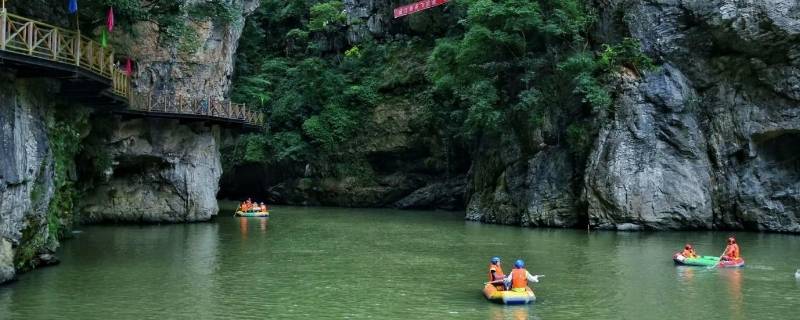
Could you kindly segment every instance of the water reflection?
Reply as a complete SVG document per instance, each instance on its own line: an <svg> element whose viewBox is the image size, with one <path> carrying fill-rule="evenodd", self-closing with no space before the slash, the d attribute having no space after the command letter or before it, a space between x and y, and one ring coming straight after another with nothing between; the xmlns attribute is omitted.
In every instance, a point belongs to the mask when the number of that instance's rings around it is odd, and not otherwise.
<svg viewBox="0 0 800 320"><path fill-rule="evenodd" d="M679 277L682 281L683 282L688 283L686 284L691 283L695 276L695 267L694 267L679 266L675 268L678 270Z"/></svg>
<svg viewBox="0 0 800 320"><path fill-rule="evenodd" d="M253 219L258 219L258 229L261 234L265 234L268 228L268 218L255 218L239 217L238 221L240 232L242 239L247 239L248 234L249 230L250 220Z"/></svg>
<svg viewBox="0 0 800 320"><path fill-rule="evenodd" d="M743 270L739 268L734 269L720 269L720 275L727 284L727 289L729 297L730 297L729 302L731 314L731 319L744 319L746 318L743 311L743 307L744 301L742 293L742 276Z"/></svg>
<svg viewBox="0 0 800 320"><path fill-rule="evenodd" d="M267 221L269 221L265 218L260 218L259 221L260 229L262 234L264 234L266 232L267 228Z"/></svg>
<svg viewBox="0 0 800 320"><path fill-rule="evenodd" d="M490 315L489 319L496 320L516 320L539 319L535 316L532 317L530 314L531 305L526 305L524 306L492 306L490 309Z"/></svg>
<svg viewBox="0 0 800 320"><path fill-rule="evenodd" d="M242 218L238 218L239 222L239 225L240 233L243 239L245 239L247 238L248 228L248 218L244 217L240 217Z"/></svg>

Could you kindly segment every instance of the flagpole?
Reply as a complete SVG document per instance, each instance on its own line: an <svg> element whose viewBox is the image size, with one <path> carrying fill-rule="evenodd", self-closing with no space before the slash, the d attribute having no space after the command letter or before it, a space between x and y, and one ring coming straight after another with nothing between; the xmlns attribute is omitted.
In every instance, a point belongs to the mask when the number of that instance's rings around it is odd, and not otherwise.
<svg viewBox="0 0 800 320"><path fill-rule="evenodd" d="M81 42L81 33L79 21L79 13L77 10L75 11L76 21L77 37L76 41L77 49L77 54L75 58L76 60L76 65L80 66L80 62L82 53Z"/></svg>

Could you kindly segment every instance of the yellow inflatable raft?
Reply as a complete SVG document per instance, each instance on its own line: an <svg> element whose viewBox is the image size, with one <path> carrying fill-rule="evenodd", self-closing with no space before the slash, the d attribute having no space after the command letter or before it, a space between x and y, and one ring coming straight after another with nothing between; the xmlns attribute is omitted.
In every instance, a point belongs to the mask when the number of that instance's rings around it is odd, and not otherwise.
<svg viewBox="0 0 800 320"><path fill-rule="evenodd" d="M486 284L483 290L484 295L488 300L509 305L516 304L526 304L534 302L536 299L534 292L530 287L526 287L524 291L515 291L511 290L507 291L503 290L498 290L496 286L491 284Z"/></svg>

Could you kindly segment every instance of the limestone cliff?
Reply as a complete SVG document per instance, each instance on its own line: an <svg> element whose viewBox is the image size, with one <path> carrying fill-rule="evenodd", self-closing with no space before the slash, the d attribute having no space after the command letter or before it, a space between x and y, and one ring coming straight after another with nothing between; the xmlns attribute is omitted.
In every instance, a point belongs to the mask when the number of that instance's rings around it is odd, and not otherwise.
<svg viewBox="0 0 800 320"><path fill-rule="evenodd" d="M7 70L0 77L0 283L12 279L15 274L15 257L19 250L27 250L32 255L37 255L47 245L53 250L58 241L48 235L48 207L54 191L53 170L53 157L48 142L46 120L48 109L56 107L50 98L58 88L57 83L45 81L28 81L15 79L11 70Z"/></svg>
<svg viewBox="0 0 800 320"><path fill-rule="evenodd" d="M215 198L221 173L218 140L220 129L199 124L167 120L111 117L104 113L108 108L96 108L91 132L75 131L71 124L55 122L53 114L66 104L72 114L80 109L59 94L60 82L53 80L16 79L14 68L4 65L0 74L0 189L0 283L10 280L18 272L52 260L51 252L58 246L58 236L69 231L74 208L85 208L85 214L78 219L89 222L111 221L140 222L177 222L207 220L218 212ZM136 62L134 88L138 94L167 94L176 97L201 97L223 98L228 90L233 58L245 16L259 4L253 0L237 0L224 2L233 9L231 21L221 21L213 17L200 18L184 16L185 28L192 31L192 45L182 47L164 39L159 27L150 22L141 22L133 26L135 37L118 39L130 53ZM50 1L34 0L8 3L10 12L38 18L53 24L73 27L63 6L53 6ZM104 153L109 163L89 161L75 165L74 158L84 138L95 142L83 146L82 160ZM91 179L90 175L81 176L78 172L99 163L109 166L101 179ZM185 6L200 4L207 1L188 1ZM69 152L63 151L65 139L69 140ZM83 192L83 197L77 200L77 192Z"/></svg>
<svg viewBox="0 0 800 320"><path fill-rule="evenodd" d="M649 54L663 59L664 67L627 88L618 105L620 112L602 131L587 172L587 197L592 223L602 227L611 227L625 222L655 228L724 228L800 232L800 93L800 61L798 56L800 33L800 5L795 1L764 0L747 2L718 0L714 1L642 1L615 10L625 10L625 24Z"/></svg>
<svg viewBox="0 0 800 320"><path fill-rule="evenodd" d="M755 1L642 1L598 1L603 20L595 35L602 40L613 40L628 35L640 40L646 53L658 60L660 67L643 75L630 71L621 73L613 116L602 125L587 163L552 162L559 147L548 147L531 154L520 154L514 142L500 148L484 147L473 166L468 218L490 222L530 225L591 227L607 229L743 229L800 233L800 111L798 41L800 34L800 6L794 1L767 0ZM544 165L551 166L546 170L536 170Z"/></svg>
<svg viewBox="0 0 800 320"><path fill-rule="evenodd" d="M82 201L82 222L182 222L207 220L217 212L216 194L221 173L220 156L218 148L219 129L215 127L181 124L177 120L138 119L123 121L117 120L110 125L111 130L101 147L113 160L112 168L106 174L104 181L99 183Z"/></svg>
<svg viewBox="0 0 800 320"><path fill-rule="evenodd" d="M107 126L109 120L113 123L109 132L97 131L102 137L95 147L106 149L113 157L106 179L96 185L82 201L83 222L117 221L134 222L180 222L208 220L218 212L216 200L221 172L219 148L219 128L157 119L103 119L96 126ZM159 25L152 21L139 22L133 26L135 36L123 41L137 44L130 46L131 54L136 63L133 79L134 95L160 97L172 99L225 99L229 88L235 53L244 23L245 16L254 10L259 1L237 0L226 4L233 11L231 20L222 20L215 17L192 17L187 13L181 17L189 32L179 41L169 41L161 31ZM196 5L207 1L193 1L185 6Z"/></svg>
<svg viewBox="0 0 800 320"><path fill-rule="evenodd" d="M221 99L227 97L234 65L234 57L243 28L245 17L256 9L259 2L255 0L226 1L226 6L232 11L228 21L214 16L202 17L193 17L187 12L180 17L187 29L179 38L173 39L165 36L160 26L156 22L146 21L136 23L133 28L134 37L125 40L130 46L130 54L136 62L133 84L136 94L160 96L166 95L184 98L203 98L208 97ZM184 6L189 8L212 0L187 1Z"/></svg>

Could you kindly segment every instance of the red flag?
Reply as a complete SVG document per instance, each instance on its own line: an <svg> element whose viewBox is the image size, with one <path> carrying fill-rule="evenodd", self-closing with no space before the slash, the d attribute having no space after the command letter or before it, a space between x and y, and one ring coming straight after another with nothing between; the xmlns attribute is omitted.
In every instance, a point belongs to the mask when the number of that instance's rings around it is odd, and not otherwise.
<svg viewBox="0 0 800 320"><path fill-rule="evenodd" d="M130 76L132 73L132 62L130 58L127 58L126 61L125 69L126 75Z"/></svg>
<svg viewBox="0 0 800 320"><path fill-rule="evenodd" d="M113 7L110 7L108 11L107 18L107 27L109 32L112 32L114 27L114 20Z"/></svg>
<svg viewBox="0 0 800 320"><path fill-rule="evenodd" d="M394 9L394 17L397 18L428 9L441 5L450 1L451 0L422 0L410 4L398 7Z"/></svg>

